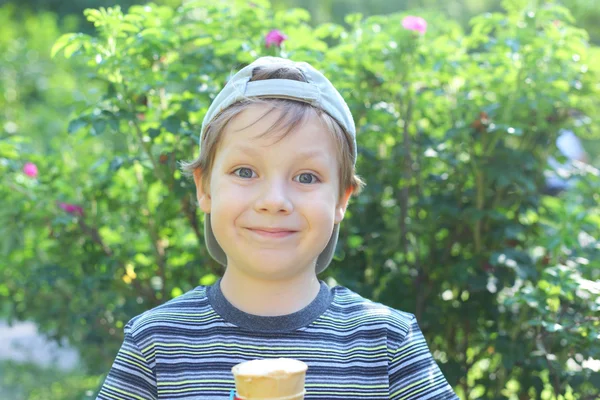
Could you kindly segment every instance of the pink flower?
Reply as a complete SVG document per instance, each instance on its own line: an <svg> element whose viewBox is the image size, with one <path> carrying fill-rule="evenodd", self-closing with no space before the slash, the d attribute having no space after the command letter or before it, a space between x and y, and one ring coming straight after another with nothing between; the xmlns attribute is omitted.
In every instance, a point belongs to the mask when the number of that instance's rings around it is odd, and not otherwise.
<svg viewBox="0 0 600 400"><path fill-rule="evenodd" d="M28 176L32 178L36 178L38 174L38 169L36 165L30 162L28 162L24 165L23 170L23 172Z"/></svg>
<svg viewBox="0 0 600 400"><path fill-rule="evenodd" d="M278 46L279 47L284 40L287 40L287 36L280 31L275 29L276 30L271 30L265 37L265 41L267 49L268 48L272 45Z"/></svg>
<svg viewBox="0 0 600 400"><path fill-rule="evenodd" d="M59 207L68 213L74 215L78 215L82 216L83 214L83 208L80 206L72 204L61 202L57 204L59 205Z"/></svg>
<svg viewBox="0 0 600 400"><path fill-rule="evenodd" d="M402 24L403 27L408 30L416 31L422 34L425 34L427 27L427 22L423 18L414 16L408 16L403 19Z"/></svg>

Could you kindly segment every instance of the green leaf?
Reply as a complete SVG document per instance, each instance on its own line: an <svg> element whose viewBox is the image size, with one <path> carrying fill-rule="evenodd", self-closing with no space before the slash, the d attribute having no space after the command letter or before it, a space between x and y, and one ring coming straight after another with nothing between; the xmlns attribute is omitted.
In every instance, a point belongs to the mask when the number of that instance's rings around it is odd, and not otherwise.
<svg viewBox="0 0 600 400"><path fill-rule="evenodd" d="M100 10L96 9L90 9L85 9L83 13L86 17L88 21L95 23L99 21L103 18L103 16Z"/></svg>
<svg viewBox="0 0 600 400"><path fill-rule="evenodd" d="M68 132L69 134L73 134L80 130L82 128L90 124L87 116L86 116L75 119L69 122L68 128Z"/></svg>
<svg viewBox="0 0 600 400"><path fill-rule="evenodd" d="M113 132L119 132L119 120L115 118L109 118L108 121L108 123Z"/></svg>
<svg viewBox="0 0 600 400"><path fill-rule="evenodd" d="M52 47L51 52L51 58L54 58L57 53L64 48L74 40L77 36L77 34L73 33L67 33L62 35L57 39Z"/></svg>
<svg viewBox="0 0 600 400"><path fill-rule="evenodd" d="M64 55L67 59L69 58L77 51L82 47L82 43L76 41L65 46L64 51Z"/></svg>
<svg viewBox="0 0 600 400"><path fill-rule="evenodd" d="M126 32L138 32L139 30L139 29L136 25L129 23L122 23L120 26L121 31Z"/></svg>
<svg viewBox="0 0 600 400"><path fill-rule="evenodd" d="M202 277L199 282L200 284L206 286L214 284L217 280L219 278L215 275L211 273L203 276Z"/></svg>
<svg viewBox="0 0 600 400"><path fill-rule="evenodd" d="M167 131L172 133L174 134L178 134L181 127L181 121L178 117L172 116L170 116L164 121L162 125Z"/></svg>
<svg viewBox="0 0 600 400"><path fill-rule="evenodd" d="M159 136L161 132L161 129L155 128L149 128L147 132L148 136L153 139Z"/></svg>
<svg viewBox="0 0 600 400"><path fill-rule="evenodd" d="M105 119L95 119L92 123L93 131L93 135L98 135L103 134L106 128L107 122Z"/></svg>
<svg viewBox="0 0 600 400"><path fill-rule="evenodd" d="M350 26L354 26L362 21L363 17L363 13L351 13L353 14L349 14L344 17L344 21Z"/></svg>
<svg viewBox="0 0 600 400"><path fill-rule="evenodd" d="M109 169L112 171L116 171L121 168L121 167L124 163L125 160L121 157L117 156L111 162L109 166Z"/></svg>
<svg viewBox="0 0 600 400"><path fill-rule="evenodd" d="M355 249L359 247L363 244L363 239L361 236L355 235L353 235L348 238L348 243L349 247Z"/></svg>
<svg viewBox="0 0 600 400"><path fill-rule="evenodd" d="M171 298L175 298L183 294L183 290L182 289L178 287L174 287L171 291Z"/></svg>
<svg viewBox="0 0 600 400"><path fill-rule="evenodd" d="M327 23L318 26L314 31L315 37L322 39L329 37L335 38L339 38L344 31L343 27L339 25L331 23Z"/></svg>

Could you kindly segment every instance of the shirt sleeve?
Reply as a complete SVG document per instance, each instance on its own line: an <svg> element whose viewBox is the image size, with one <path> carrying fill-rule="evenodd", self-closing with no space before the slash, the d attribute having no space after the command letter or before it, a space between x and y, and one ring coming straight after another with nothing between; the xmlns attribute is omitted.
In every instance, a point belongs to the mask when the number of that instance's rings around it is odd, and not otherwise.
<svg viewBox="0 0 600 400"><path fill-rule="evenodd" d="M441 372L430 351L414 315L413 315L406 335L396 348L391 350L389 369L389 400L425 400L429 399L440 400L458 400L457 396Z"/></svg>
<svg viewBox="0 0 600 400"><path fill-rule="evenodd" d="M124 329L125 335L124 341L119 351L108 375L103 384L96 400L157 400L157 386L155 370L155 364L149 362L138 346L132 334L132 322L129 322Z"/></svg>

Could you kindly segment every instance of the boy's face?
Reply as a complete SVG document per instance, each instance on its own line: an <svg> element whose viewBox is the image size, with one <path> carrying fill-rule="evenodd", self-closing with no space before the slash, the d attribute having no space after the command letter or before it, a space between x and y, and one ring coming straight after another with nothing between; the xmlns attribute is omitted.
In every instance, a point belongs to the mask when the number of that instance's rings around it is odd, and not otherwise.
<svg viewBox="0 0 600 400"><path fill-rule="evenodd" d="M274 111L261 118L268 109L267 105L257 104L249 107L230 121L225 130L216 154L206 191L202 189L201 175L199 171L194 174L197 188L198 201L203 211L211 214L212 229L217 240L227 255L228 266L254 278L266 280L281 280L308 273L314 273L316 259L330 239L334 225L343 219L350 192L339 200L339 176L336 144L332 136L316 116L311 117L281 140L279 134L260 136L269 129L279 116L279 111Z"/></svg>

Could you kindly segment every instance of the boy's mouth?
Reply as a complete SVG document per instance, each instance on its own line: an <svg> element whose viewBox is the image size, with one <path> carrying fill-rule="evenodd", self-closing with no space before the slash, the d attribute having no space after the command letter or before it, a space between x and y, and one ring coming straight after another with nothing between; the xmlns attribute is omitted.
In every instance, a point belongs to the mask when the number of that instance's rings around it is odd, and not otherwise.
<svg viewBox="0 0 600 400"><path fill-rule="evenodd" d="M259 227L261 228L246 228L254 233L264 237L279 238L286 237L293 234L297 232L293 230L282 228L265 228Z"/></svg>

